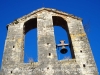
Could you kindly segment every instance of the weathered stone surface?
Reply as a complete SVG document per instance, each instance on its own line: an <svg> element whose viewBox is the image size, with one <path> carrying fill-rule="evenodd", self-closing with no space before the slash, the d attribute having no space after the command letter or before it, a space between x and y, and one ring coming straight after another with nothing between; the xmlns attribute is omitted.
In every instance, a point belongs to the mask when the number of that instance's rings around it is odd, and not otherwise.
<svg viewBox="0 0 100 75"><path fill-rule="evenodd" d="M92 53L87 37L82 25L82 20L79 18L69 14L58 11L54 9L46 8L42 8L35 11L34 11L31 13L20 18L13 22L8 25L8 29L7 40L6 38L4 53L2 63L2 69L0 73L0 75L98 75L98 73L94 59ZM65 29L68 33L68 37L69 39L71 52L73 59L69 59L59 60L57 58L56 47L54 31L53 26L56 26L60 26ZM25 63L23 62L24 54L24 35L30 30L35 28L37 28L38 48L38 62Z"/></svg>

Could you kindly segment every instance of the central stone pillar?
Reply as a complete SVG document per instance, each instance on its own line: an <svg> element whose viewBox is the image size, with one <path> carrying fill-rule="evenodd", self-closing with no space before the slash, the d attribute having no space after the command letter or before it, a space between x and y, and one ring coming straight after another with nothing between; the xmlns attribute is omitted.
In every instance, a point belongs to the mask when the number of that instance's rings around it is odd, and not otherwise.
<svg viewBox="0 0 100 75"><path fill-rule="evenodd" d="M37 20L37 25L38 39L38 62L43 63L52 63L56 61L57 60L56 47L55 39L54 34L53 23L51 14L50 14L46 11L43 12L39 14L38 13Z"/></svg>

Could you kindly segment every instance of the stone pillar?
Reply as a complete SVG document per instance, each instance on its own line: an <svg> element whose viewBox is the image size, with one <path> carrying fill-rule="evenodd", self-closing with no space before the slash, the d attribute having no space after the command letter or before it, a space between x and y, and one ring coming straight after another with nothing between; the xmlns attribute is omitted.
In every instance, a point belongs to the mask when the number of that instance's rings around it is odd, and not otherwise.
<svg viewBox="0 0 100 75"><path fill-rule="evenodd" d="M8 30L7 37L5 43L5 47L4 51L2 68L6 68L10 66L8 65L11 65L21 63L23 62L23 51L24 53L23 48L23 27L20 27L20 25L10 25L8 26Z"/></svg>
<svg viewBox="0 0 100 75"><path fill-rule="evenodd" d="M55 41L54 32L53 26L52 15L48 12L44 11L40 14L38 14L37 19L37 25L38 39L38 55L39 53L38 58L39 62L44 63L48 63L55 62L57 59L56 49L56 45Z"/></svg>
<svg viewBox="0 0 100 75"><path fill-rule="evenodd" d="M82 71L82 74L85 75L85 74L88 75L97 75L97 71L96 67L92 53L89 43L88 39L87 38L86 34L83 27L81 20L77 21L79 20L76 21L75 19L72 19L71 22L68 23L68 26L70 35L72 42L73 47L75 55L76 62L80 65L81 69L80 67L80 71Z"/></svg>

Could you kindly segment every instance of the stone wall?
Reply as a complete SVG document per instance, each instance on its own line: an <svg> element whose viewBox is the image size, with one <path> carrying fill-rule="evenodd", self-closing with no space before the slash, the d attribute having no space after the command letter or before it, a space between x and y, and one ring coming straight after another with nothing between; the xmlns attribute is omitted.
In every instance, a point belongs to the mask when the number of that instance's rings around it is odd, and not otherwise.
<svg viewBox="0 0 100 75"><path fill-rule="evenodd" d="M69 14L58 11L54 9L44 8L40 9L37 9L39 10L33 12L18 19L12 23L8 25L8 32L5 44L5 46L2 65L2 70L1 75L98 75L96 66L92 53L88 40L86 34L82 25L82 20L79 18ZM68 33L68 37L70 42L70 45L71 53L73 57L72 59L58 60L57 61L56 47L54 31L53 26L56 25L60 26L65 29ZM24 35L30 30L36 28L37 26L38 48L38 62L25 63L23 62L24 50ZM33 25L31 25L32 23ZM34 21L34 24L33 23Z"/></svg>

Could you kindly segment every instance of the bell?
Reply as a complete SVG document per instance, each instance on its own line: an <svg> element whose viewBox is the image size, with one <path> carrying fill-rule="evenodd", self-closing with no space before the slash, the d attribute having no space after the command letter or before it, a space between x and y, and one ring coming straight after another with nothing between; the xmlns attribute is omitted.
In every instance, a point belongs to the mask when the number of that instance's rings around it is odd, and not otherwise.
<svg viewBox="0 0 100 75"><path fill-rule="evenodd" d="M65 48L63 48L59 51L63 54L64 54L68 52L69 51Z"/></svg>

